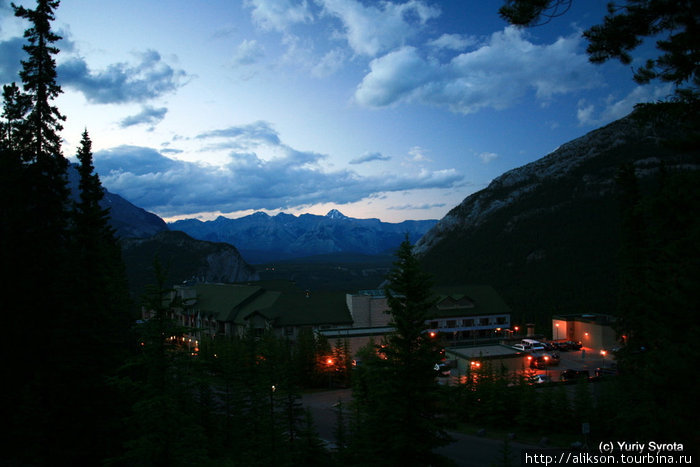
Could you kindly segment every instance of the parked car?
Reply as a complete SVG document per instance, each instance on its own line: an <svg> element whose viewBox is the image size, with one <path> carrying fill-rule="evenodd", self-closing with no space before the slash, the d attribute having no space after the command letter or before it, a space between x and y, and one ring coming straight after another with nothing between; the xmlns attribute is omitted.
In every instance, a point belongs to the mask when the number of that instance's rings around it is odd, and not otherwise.
<svg viewBox="0 0 700 467"><path fill-rule="evenodd" d="M572 351L573 350L581 350L581 349L583 346L581 342L567 341L566 342L566 343Z"/></svg>
<svg viewBox="0 0 700 467"><path fill-rule="evenodd" d="M618 372L616 368L596 368L595 371L595 376L598 377L609 376L613 376L618 374Z"/></svg>
<svg viewBox="0 0 700 467"><path fill-rule="evenodd" d="M541 342L542 345L546 351L551 351L556 350L556 347L554 345L554 343L548 342Z"/></svg>
<svg viewBox="0 0 700 467"><path fill-rule="evenodd" d="M578 370L569 369L563 370L560 374L560 379L563 381L572 381L576 380L580 378L589 378L590 375L588 370Z"/></svg>
<svg viewBox="0 0 700 467"><path fill-rule="evenodd" d="M448 363L444 362L439 362L434 365L434 370L437 376L444 376L442 377L450 376L450 366Z"/></svg>
<svg viewBox="0 0 700 467"><path fill-rule="evenodd" d="M555 346L557 350L561 351L580 350L582 347L582 345L579 341L579 343L571 341L566 341L562 342L557 342L553 343Z"/></svg>
<svg viewBox="0 0 700 467"><path fill-rule="evenodd" d="M537 384L548 383L552 382L551 378L547 375L537 374L539 375L534 375L530 377L529 382L531 384Z"/></svg>
<svg viewBox="0 0 700 467"><path fill-rule="evenodd" d="M558 354L556 356L553 354L543 354L538 355L533 355L530 361L530 368L535 369L546 369L546 368L558 365L560 360Z"/></svg>

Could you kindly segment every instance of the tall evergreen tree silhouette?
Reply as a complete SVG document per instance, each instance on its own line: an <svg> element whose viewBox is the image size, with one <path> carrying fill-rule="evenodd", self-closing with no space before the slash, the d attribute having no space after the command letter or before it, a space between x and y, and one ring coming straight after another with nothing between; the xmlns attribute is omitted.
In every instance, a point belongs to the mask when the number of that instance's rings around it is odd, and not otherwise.
<svg viewBox="0 0 700 467"><path fill-rule="evenodd" d="M94 171L90 137L85 129L77 154L79 179L79 198L74 206L70 232L69 263L73 280L71 302L71 312L66 320L69 332L72 337L66 361L73 386L71 394L75 396L73 407L76 433L87 442L93 455L92 462L119 448L109 441L119 438L112 430L112 421L120 417L114 395L107 382L107 377L115 372L126 356L129 322L128 289L121 251L109 222L109 210L101 207L100 203L105 195L99 177Z"/></svg>
<svg viewBox="0 0 700 467"><path fill-rule="evenodd" d="M432 296L430 277L420 267L407 238L399 247L393 269L388 276L388 284L385 289L391 316L391 324L395 329L377 350L380 358L367 360L364 394L357 395L368 402L360 409L363 423L355 435L355 441L363 452L363 462L385 465L439 465L443 459L432 451L448 443L449 438L444 429L444 422L436 416L440 392L434 376L433 367L440 358L439 348L426 331L431 309L435 302Z"/></svg>
<svg viewBox="0 0 700 467"><path fill-rule="evenodd" d="M3 457L17 462L39 464L95 464L105 453L105 440L113 439L102 429L114 419L98 409L108 406L109 396L104 383L107 355L114 355L107 344L114 344L114 339L104 339L112 330L109 310L118 308L119 275L105 272L118 269L117 262L105 259L114 253L115 242L107 235L92 237L92 232L103 230L107 217L92 210L101 191L98 179L86 176L81 184L84 194L75 217L70 215L67 173L68 162L62 155L60 130L65 119L53 102L62 91L56 81L55 55L59 52L54 44L61 38L50 29L59 1L38 0L34 9L12 5L16 16L30 23L25 32L27 60L23 60L20 74L22 89L13 84L3 87L3 124L0 139L3 169L3 194L11 194L4 219L11 225L3 228L3 271L13 277L3 287L9 326L9 369L14 383L5 387L7 420L13 428L12 434L4 438ZM90 148L87 144L83 159L85 171L92 172ZM89 219L96 220L97 228L86 228Z"/></svg>

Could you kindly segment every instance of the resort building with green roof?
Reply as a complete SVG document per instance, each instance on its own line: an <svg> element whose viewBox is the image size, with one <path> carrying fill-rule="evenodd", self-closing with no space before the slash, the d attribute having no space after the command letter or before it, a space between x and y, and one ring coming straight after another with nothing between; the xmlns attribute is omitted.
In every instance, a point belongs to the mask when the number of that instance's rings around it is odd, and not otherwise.
<svg viewBox="0 0 700 467"><path fill-rule="evenodd" d="M344 340L353 354L361 347L372 341L378 344L383 336L393 331L387 300L383 290L363 290L351 294L335 291L313 291L300 288L293 281L261 281L242 284L199 284L175 286L172 292L167 296L164 304L171 318L191 330L188 337L196 341L205 336L237 336L249 331L260 335L267 330L294 341L302 328L306 328L323 335L330 341ZM499 337L499 332L510 328L510 309L492 287L486 286L434 287L436 302L430 311L430 318L426 323L429 332L441 335L447 345L473 340ZM146 320L155 313L151 310L144 310L143 316Z"/></svg>

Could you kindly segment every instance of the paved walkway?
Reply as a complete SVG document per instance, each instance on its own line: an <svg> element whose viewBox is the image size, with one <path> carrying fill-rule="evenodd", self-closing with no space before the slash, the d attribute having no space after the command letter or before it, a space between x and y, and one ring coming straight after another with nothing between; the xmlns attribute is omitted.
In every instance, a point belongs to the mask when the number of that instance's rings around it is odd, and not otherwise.
<svg viewBox="0 0 700 467"><path fill-rule="evenodd" d="M449 433L456 440L449 445L439 449L437 452L453 460L458 467L481 467L497 463L501 459L504 442L500 440L454 432ZM349 407L352 394L350 388L305 394L302 398L303 405L311 410L318 431L321 438L332 446L335 439L334 434L337 418L335 407L340 400ZM537 448L537 446L523 444L516 441L509 442L512 453L513 465L518 465L520 457L520 450L527 448Z"/></svg>

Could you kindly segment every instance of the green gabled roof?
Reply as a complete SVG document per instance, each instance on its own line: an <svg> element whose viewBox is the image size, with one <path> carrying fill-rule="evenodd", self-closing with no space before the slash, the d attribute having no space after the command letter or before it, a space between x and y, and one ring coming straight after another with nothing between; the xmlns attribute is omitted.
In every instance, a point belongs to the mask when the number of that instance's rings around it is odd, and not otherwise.
<svg viewBox="0 0 700 467"><path fill-rule="evenodd" d="M194 286L197 295L197 299L194 308L198 310L201 314L212 316L221 321L233 321L236 317L240 308L251 301L264 292L263 288L259 286L249 285L215 284L198 284Z"/></svg>
<svg viewBox="0 0 700 467"><path fill-rule="evenodd" d="M307 297L307 291L297 288L284 291L276 302L266 311L274 316L276 326L327 325L351 324L352 320L346 302L344 293L335 291L309 291Z"/></svg>
<svg viewBox="0 0 700 467"><path fill-rule="evenodd" d="M201 284L195 285L197 300L193 307L200 313L214 317L220 321L233 322L240 325L246 325L246 319L256 312L279 326L351 324L352 320L345 301L345 294L341 292L313 291L308 293L289 281L260 281L246 285L232 284Z"/></svg>
<svg viewBox="0 0 700 467"><path fill-rule="evenodd" d="M274 320L275 316L270 311L270 309L279 298L282 293L278 291L274 291L264 290L264 293L259 294L237 308L237 312L233 321L237 324L243 325L246 324L246 320L253 314L257 312L267 319L270 320Z"/></svg>
<svg viewBox="0 0 700 467"><path fill-rule="evenodd" d="M431 309L431 313L434 318L443 318L467 316L473 316L487 314L511 314L511 310L492 286L480 285L471 285L469 286L448 286L434 287L433 292L438 300L438 304ZM456 305L453 307L440 307L439 303L446 299L451 299Z"/></svg>

